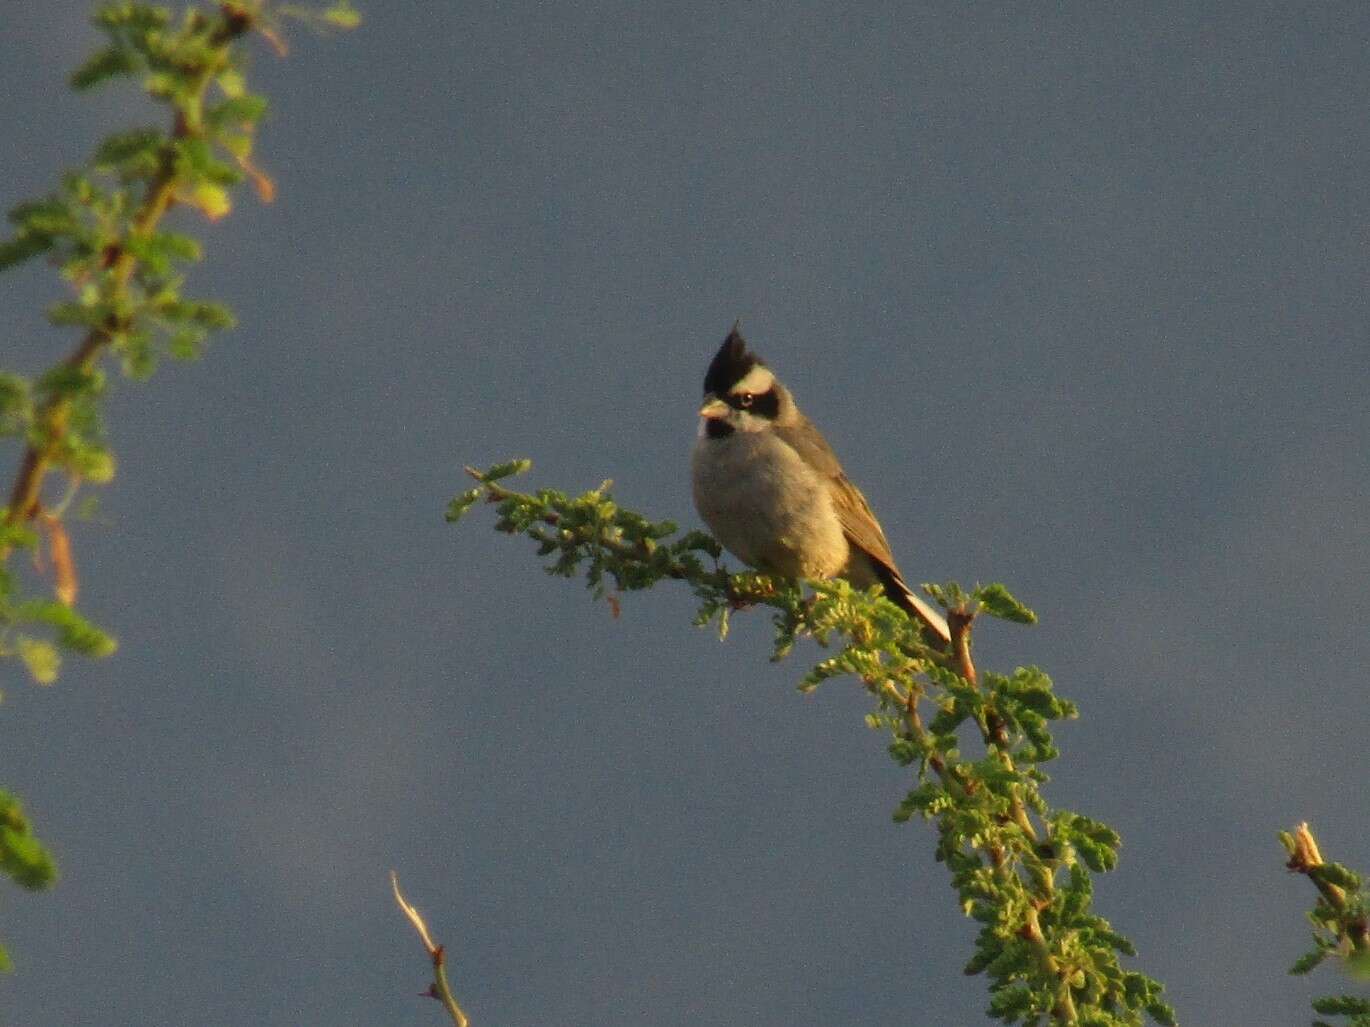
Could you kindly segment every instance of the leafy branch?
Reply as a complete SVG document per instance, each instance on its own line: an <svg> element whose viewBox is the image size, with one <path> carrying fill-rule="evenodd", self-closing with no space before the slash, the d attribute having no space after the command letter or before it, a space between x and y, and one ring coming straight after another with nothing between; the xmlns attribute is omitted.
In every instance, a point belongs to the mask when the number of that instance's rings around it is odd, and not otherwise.
<svg viewBox="0 0 1370 1027"><path fill-rule="evenodd" d="M80 340L64 358L35 379L0 371L0 437L19 439L23 448L5 507L0 511L0 658L18 657L40 684L56 679L63 649L96 658L114 652L115 640L74 610L80 581L65 524L67 511L81 484L109 482L116 466L104 436L100 407L107 383L102 363L112 355L128 377L146 378L162 358L198 358L210 334L233 325L232 313L220 303L183 296L184 267L202 257L199 240L161 227L166 214L179 205L214 221L230 213L230 188L251 179L264 202L274 196L273 182L252 162L256 127L268 107L265 98L247 90L240 39L255 31L280 46L279 17L289 11L262 0L230 0L187 11L177 20L166 7L117 0L101 4L92 19L108 41L72 74L72 87L83 91L120 77L138 77L146 94L169 111L167 128L140 127L106 137L83 168L66 174L59 189L43 198L18 204L8 213L15 235L0 243L0 271L42 255L61 271L69 296L48 308L51 324L79 329ZM16 550L30 551L41 575L51 566L51 597L23 597L8 558ZM357 18L347 3L339 3L310 15L318 23L348 28ZM44 485L52 472L66 478L59 499L44 499Z"/></svg>
<svg viewBox="0 0 1370 1027"><path fill-rule="evenodd" d="M80 585L65 519L82 484L109 482L116 469L100 420L107 357L114 357L127 377L146 378L162 356L190 360L200 355L210 334L233 325L233 316L222 304L183 296L184 267L202 256L198 240L162 227L166 214L179 205L217 221L231 210L230 188L250 179L264 202L274 195L273 183L253 162L254 133L268 103L247 89L240 40L255 31L280 49L279 18L291 14L325 27L350 28L358 17L345 1L309 13L259 0L228 0L187 11L177 20L165 7L118 0L98 5L93 20L107 42L71 75L71 86L82 91L120 77L138 77L146 94L169 111L167 128L141 127L108 136L83 168L67 173L55 193L16 205L8 214L15 234L0 243L0 271L41 256L57 268L66 284L67 297L48 308L52 325L79 329L79 341L69 353L36 379L0 370L0 438L14 439L22 448L6 505L0 508L0 660L16 657L39 684L56 680L64 650L98 658L115 652L114 639L74 609ZM0 791L0 871L28 889L47 887L55 880L54 860L33 834L16 798ZM24 595L11 556L29 552L37 576L50 579L38 594ZM49 475L66 479L56 499L44 496ZM0 947L0 968L9 968L9 957Z"/></svg>
<svg viewBox="0 0 1370 1027"><path fill-rule="evenodd" d="M1306 974L1330 957L1341 959L1351 975L1370 979L1370 894L1361 875L1340 864L1326 862L1308 825L1303 822L1291 832L1280 832L1279 837L1289 856L1286 866L1290 871L1306 876L1317 890L1318 900L1307 916L1313 928L1313 948L1296 961L1289 971L1293 974ZM1370 998L1343 995L1321 998L1312 1003L1319 1014L1350 1016L1347 1027L1370 1027ZM1333 1027L1328 1022L1314 1021L1316 1027Z"/></svg>
<svg viewBox="0 0 1370 1027"><path fill-rule="evenodd" d="M875 702L866 722L889 735L889 754L913 774L913 787L893 815L898 822L918 817L934 824L938 834L937 859L946 865L963 911L981 925L965 972L989 978L991 1017L1012 1024L1134 1025L1177 1022L1157 980L1121 966L1120 957L1136 955L1131 943L1092 910L1093 875L1116 867L1120 837L1106 825L1075 812L1050 808L1040 789L1048 779L1040 766L1059 754L1048 726L1078 714L1075 705L1055 695L1048 675L1030 666L1007 674L977 671L972 660L971 629L980 615L1031 624L1036 617L998 583L966 590L954 583L924 587L946 610L954 641L949 653L930 647L905 613L878 593L857 591L843 580L808 582L809 593L793 583L754 573L729 574L715 539L619 507L607 483L575 497L550 489L518 493L500 483L531 468L529 461L513 461L482 471L466 468L478 484L450 502L447 519L456 522L481 500L496 505L496 530L530 538L553 576L584 577L591 591L618 609L619 595L670 580L688 584L699 602L696 625L716 624L722 637L737 610L769 607L775 631L772 659L783 659L804 636L831 652L803 676L798 687L807 692L838 676L856 678ZM960 736L967 727L980 742L980 754L963 754Z"/></svg>

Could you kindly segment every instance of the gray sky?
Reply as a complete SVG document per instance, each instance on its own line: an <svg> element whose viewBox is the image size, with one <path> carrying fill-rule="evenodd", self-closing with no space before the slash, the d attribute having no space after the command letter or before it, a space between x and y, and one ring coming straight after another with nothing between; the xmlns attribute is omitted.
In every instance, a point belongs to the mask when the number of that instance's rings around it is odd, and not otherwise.
<svg viewBox="0 0 1370 1027"><path fill-rule="evenodd" d="M76 533L86 609L121 638L114 660L71 666L52 690L6 680L0 781L24 796L65 877L52 894L4 889L0 930L20 969L0 984L0 1022L19 1024L438 1024L421 949L386 893L392 866L451 951L457 989L478 1024L956 1024L984 1022L985 980L960 976L972 939L923 824L890 824L907 779L861 722L867 699L847 682L796 695L812 646L771 667L765 616L740 617L727 644L688 626L693 605L678 588L628 596L616 622L577 585L545 578L527 546L491 532L488 510L453 530L440 516L465 464L532 456L532 483L581 490L611 476L622 504L695 526L686 470L703 368L734 318L823 429L874 506L910 579L1002 580L1039 611L1040 628L989 627L979 642L982 666L1043 665L1084 715L1062 729L1050 800L1113 823L1125 836L1121 869L1098 882L1097 908L1134 941L1188 1025L1307 1023L1308 996L1346 990L1336 972L1284 976L1305 943L1311 888L1283 872L1275 831L1309 818L1331 856L1370 870L1366 679L1370 568L1368 138L1370 9L1362 3L936 5L365 3L366 26L331 42L297 31L288 61L259 51L254 73L274 104L259 152L281 195L268 209L244 193L227 222L193 226L209 252L189 291L230 302L242 322L198 363L113 389L108 422L121 467L98 522ZM153 117L130 91L76 99L63 81L96 40L81 3L9 0L0 37L0 202L42 193L110 127ZM57 284L41 266L0 278L2 365L35 372L73 344L40 317Z"/></svg>

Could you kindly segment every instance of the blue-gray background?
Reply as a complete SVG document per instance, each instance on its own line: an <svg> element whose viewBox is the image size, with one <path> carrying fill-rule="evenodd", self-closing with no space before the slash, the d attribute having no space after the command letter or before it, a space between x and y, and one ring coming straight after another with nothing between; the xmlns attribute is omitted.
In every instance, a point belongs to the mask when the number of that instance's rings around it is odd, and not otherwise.
<svg viewBox="0 0 1370 1027"><path fill-rule="evenodd" d="M867 492L910 579L1004 580L1041 613L1039 629L986 628L982 664L1041 663L1085 713L1065 729L1049 797L1119 827L1125 859L1096 897L1191 1024L1307 1023L1307 997L1347 987L1334 971L1289 980L1312 890L1283 871L1274 831L1308 817L1333 855L1367 868L1368 442L1370 8L1362 3L931 5L925 4L369 4L361 31L329 41L296 30L288 61L258 51L255 81L274 101L259 153L281 192L270 208L241 193L233 217L213 227L183 218L208 244L189 291L229 301L242 321L201 363L114 388L108 417L121 468L97 522L76 532L86 609L121 637L114 660L73 664L49 691L6 669L1 779L25 798L65 877L50 895L3 889L2 933L20 968L0 983L0 1019L17 1024L436 1024L421 949L387 894L391 867L450 948L458 990L478 1024L958 1024L983 1022L984 980L960 976L975 925L959 916L926 826L889 823L907 780L860 721L867 699L843 682L803 699L792 688L814 649L769 666L764 616L742 616L726 645L690 627L691 601L673 588L626 597L618 621L574 584L545 578L525 545L492 533L487 509L453 529L440 516L465 464L533 456L533 482L578 490L613 477L622 503L694 526L686 470L703 367L734 318L794 390ZM82 3L9 0L0 32L0 178L5 206L46 189L110 127L154 118L131 88L74 98L64 76L96 42ZM59 290L36 266L0 279L2 364L32 373L73 345L39 313Z"/></svg>

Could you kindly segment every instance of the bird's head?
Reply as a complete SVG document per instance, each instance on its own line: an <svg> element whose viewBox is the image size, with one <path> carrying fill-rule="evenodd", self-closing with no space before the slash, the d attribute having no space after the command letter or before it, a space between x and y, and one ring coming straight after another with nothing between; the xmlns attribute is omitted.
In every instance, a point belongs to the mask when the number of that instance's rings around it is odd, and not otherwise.
<svg viewBox="0 0 1370 1027"><path fill-rule="evenodd" d="M700 435L711 438L725 438L738 431L751 432L767 430L794 408L786 391L763 361L748 349L738 328L735 324L710 364L704 380L704 399L699 411L701 419Z"/></svg>

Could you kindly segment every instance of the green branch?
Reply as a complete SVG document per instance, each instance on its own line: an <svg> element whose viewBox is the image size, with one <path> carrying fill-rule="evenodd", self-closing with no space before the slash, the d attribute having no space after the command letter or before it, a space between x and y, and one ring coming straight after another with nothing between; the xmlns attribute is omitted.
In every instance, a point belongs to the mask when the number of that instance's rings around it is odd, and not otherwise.
<svg viewBox="0 0 1370 1027"><path fill-rule="evenodd" d="M1019 668L1010 674L977 672L971 657L971 631L977 617L985 615L1026 624L1035 616L997 583L965 591L953 583L924 587L945 607L954 637L950 654L927 646L917 625L876 590L860 592L841 580L797 584L753 573L729 574L715 539L619 507L609 493L609 483L575 497L549 488L526 494L508 489L501 481L530 469L529 461L515 461L471 473L478 485L452 500L446 516L456 522L481 500L496 505L496 530L532 539L550 575L584 578L594 595L618 607L621 594L673 580L689 585L699 603L696 625L716 624L722 636L733 613L754 607L770 608L775 632L772 659L782 659L805 637L830 652L803 676L798 686L806 692L833 678L853 677L875 701L866 722L888 735L890 756L913 773L912 788L893 815L901 823L916 816L934 824L938 834L937 859L946 865L963 911L981 925L966 973L987 975L990 987L989 1015L1006 1023L1108 1025L1175 1024L1158 981L1122 967L1119 957L1135 955L1132 945L1092 910L1093 875L1114 868L1120 839L1110 827L1072 811L1051 809L1040 790L1048 778L1040 766L1058 754L1049 724L1076 716L1076 706L1054 694L1049 678L1037 668ZM973 723L984 746L980 755L962 753L958 731Z"/></svg>
<svg viewBox="0 0 1370 1027"><path fill-rule="evenodd" d="M1289 856L1286 866L1290 871L1306 876L1318 891L1318 899L1308 918L1313 928L1313 947L1295 962L1289 973L1305 975L1329 957L1340 960L1353 977L1370 980L1370 893L1361 875L1340 864L1326 862L1308 825L1303 822L1291 832L1280 832L1279 837ZM1322 1015L1348 1015L1347 1027L1370 1027L1370 997L1335 996L1315 1000L1312 1007ZM1315 1021L1315 1027L1332 1027L1324 1021Z"/></svg>

